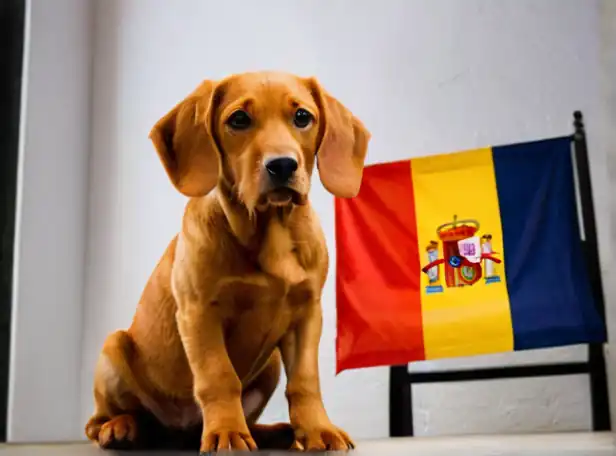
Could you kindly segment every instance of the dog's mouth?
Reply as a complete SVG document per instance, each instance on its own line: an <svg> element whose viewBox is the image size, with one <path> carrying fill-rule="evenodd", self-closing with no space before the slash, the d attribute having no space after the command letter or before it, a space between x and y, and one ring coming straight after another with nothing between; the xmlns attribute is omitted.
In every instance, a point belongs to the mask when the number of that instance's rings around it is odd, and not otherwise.
<svg viewBox="0 0 616 456"><path fill-rule="evenodd" d="M286 187L280 187L272 190L262 195L259 201L259 206L287 206L292 204L299 205L306 204L306 196L293 189Z"/></svg>

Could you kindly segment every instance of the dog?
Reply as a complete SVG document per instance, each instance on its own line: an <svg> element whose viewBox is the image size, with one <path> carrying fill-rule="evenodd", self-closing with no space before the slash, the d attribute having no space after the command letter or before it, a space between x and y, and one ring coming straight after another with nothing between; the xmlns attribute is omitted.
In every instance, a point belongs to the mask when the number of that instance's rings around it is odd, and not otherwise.
<svg viewBox="0 0 616 456"><path fill-rule="evenodd" d="M359 193L370 134L361 121L323 88L317 80L280 72L267 71L237 74L218 81L206 80L155 124L149 136L172 185L188 199L179 233L172 239L145 286L130 328L112 333L105 341L94 372L94 414L85 426L86 436L103 448L164 447L166 442L199 442L201 453L227 449L252 450L261 445L302 451L347 450L355 448L350 436L330 422L321 397L318 363L318 349L322 328L321 294L328 272L328 254L323 231L308 198L315 162L324 188L336 197L349 198ZM265 426L256 423L278 384L282 366L287 376L286 394L291 422Z"/></svg>

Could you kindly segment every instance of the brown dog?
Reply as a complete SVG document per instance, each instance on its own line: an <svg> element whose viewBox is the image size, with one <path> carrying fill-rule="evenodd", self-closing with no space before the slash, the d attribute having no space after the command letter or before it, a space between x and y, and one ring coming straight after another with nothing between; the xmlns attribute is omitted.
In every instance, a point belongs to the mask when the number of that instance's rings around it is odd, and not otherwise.
<svg viewBox="0 0 616 456"><path fill-rule="evenodd" d="M318 349L322 325L321 293L328 271L328 255L322 229L307 199L315 159L323 186L338 197L353 197L359 190L370 135L359 120L314 81L282 73L264 72L235 75L218 82L206 81L155 124L150 136L173 185L189 198L180 233L171 242L146 285L130 328L108 336L96 368L94 385L95 413L86 426L86 435L104 448L162 445L173 437L198 432L202 452L224 449L256 449L256 441L271 444L273 435L291 435L287 445L300 450L344 450L354 447L350 438L330 422L321 399L318 365ZM255 424L280 380L281 358L288 378L286 393L289 405L290 425L259 426Z"/></svg>

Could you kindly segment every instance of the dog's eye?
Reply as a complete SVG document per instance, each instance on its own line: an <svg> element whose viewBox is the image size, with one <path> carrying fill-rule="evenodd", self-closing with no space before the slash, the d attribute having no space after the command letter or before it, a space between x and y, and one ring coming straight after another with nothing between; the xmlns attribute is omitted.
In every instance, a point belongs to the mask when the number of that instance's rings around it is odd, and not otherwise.
<svg viewBox="0 0 616 456"><path fill-rule="evenodd" d="M308 127L313 121L313 117L311 113L304 109L301 108L296 111L293 119L295 126L302 129Z"/></svg>
<svg viewBox="0 0 616 456"><path fill-rule="evenodd" d="M244 130L250 127L252 123L252 120L248 113L242 110L238 110L231 114L227 121L227 125L236 130Z"/></svg>

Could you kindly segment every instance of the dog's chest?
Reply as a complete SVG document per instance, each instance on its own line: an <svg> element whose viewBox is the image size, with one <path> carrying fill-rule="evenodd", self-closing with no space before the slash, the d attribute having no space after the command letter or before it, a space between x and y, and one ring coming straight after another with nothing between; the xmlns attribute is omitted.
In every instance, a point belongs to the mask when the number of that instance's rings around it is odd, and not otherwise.
<svg viewBox="0 0 616 456"><path fill-rule="evenodd" d="M261 250L256 264L246 268L245 273L226 280L219 290L217 301L225 317L225 333L229 355L241 379L248 379L255 375L290 328L300 320L306 309L315 298L318 289L315 272L310 270L302 260L301 255L289 244L281 243L280 239L267 250Z"/></svg>
<svg viewBox="0 0 616 456"><path fill-rule="evenodd" d="M221 304L225 302L232 310L233 315L240 315L253 310L266 317L270 318L288 309L294 313L304 304L314 298L316 270L309 254L308 242L294 238L292 231L277 220L272 220L265 233L258 251L246 256L235 274L221 281L217 299Z"/></svg>
<svg viewBox="0 0 616 456"><path fill-rule="evenodd" d="M278 277L262 272L254 272L249 274L228 279L220 286L216 301L223 311L226 320L242 319L245 314L258 314L271 320L276 314L288 312L301 313L301 309L314 298L315 288L315 282L309 273L300 281L296 283L290 283Z"/></svg>
<svg viewBox="0 0 616 456"><path fill-rule="evenodd" d="M307 279L297 284L290 285L278 278L262 273L254 273L236 281L230 282L220 293L218 303L224 314L226 344L229 356L240 379L247 382L257 374L267 361L273 350L289 330L301 317L314 294L313 282Z"/></svg>
<svg viewBox="0 0 616 456"><path fill-rule="evenodd" d="M233 259L218 282L211 302L218 310L223 322L225 340L228 353L239 377L249 383L265 364L274 349L294 325L301 320L306 311L318 296L323 273L321 264L325 259L321 239L312 232L313 228L309 218L299 220L273 217L259 228L259 236L250 247L238 244L235 251L229 253L228 257Z"/></svg>

